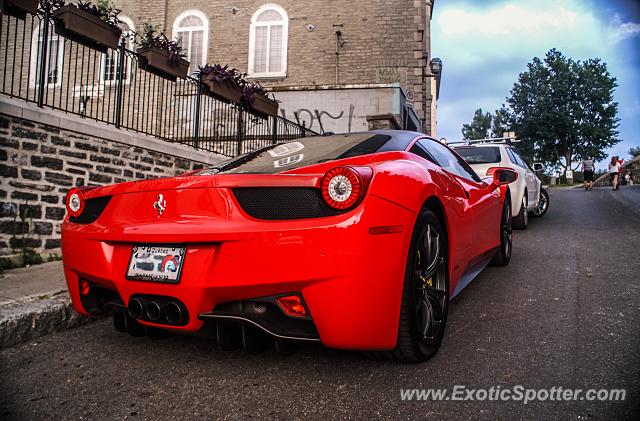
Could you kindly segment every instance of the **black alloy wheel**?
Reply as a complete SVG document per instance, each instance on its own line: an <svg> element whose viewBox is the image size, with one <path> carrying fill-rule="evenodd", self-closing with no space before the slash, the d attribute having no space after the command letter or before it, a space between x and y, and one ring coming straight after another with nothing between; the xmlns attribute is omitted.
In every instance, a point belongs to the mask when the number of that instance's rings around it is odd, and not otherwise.
<svg viewBox="0 0 640 421"><path fill-rule="evenodd" d="M548 192L544 189L543 188L540 192L540 196L538 204L534 210L532 211L532 215L537 217L541 217L545 215L549 207L549 196Z"/></svg>
<svg viewBox="0 0 640 421"><path fill-rule="evenodd" d="M405 276L397 344L395 349L383 354L388 358L397 360L415 362L426 361L436 353L442 342L446 325L449 297L448 258L448 251L446 235L438 218L431 210L422 209L415 226L410 247Z"/></svg>
<svg viewBox="0 0 640 421"><path fill-rule="evenodd" d="M510 261L512 253L513 241L512 222L511 207L508 199L505 200L501 214L500 231L500 247L494 256L491 262L491 266L507 266Z"/></svg>

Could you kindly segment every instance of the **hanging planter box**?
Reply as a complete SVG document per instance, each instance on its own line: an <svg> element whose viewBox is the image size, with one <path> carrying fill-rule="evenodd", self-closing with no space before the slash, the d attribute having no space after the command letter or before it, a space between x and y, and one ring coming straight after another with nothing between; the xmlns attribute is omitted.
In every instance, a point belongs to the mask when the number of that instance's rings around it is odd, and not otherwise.
<svg viewBox="0 0 640 421"><path fill-rule="evenodd" d="M2 6L2 13L12 16L25 21L27 13L33 15L37 14L38 8L39 0L5 0Z"/></svg>
<svg viewBox="0 0 640 421"><path fill-rule="evenodd" d="M157 75L172 81L176 81L177 78L187 78L189 66L190 63L186 60L180 57L174 62L171 61L169 51L158 48L153 47L149 48L140 48L137 53L145 59L140 63L140 67Z"/></svg>
<svg viewBox="0 0 640 421"><path fill-rule="evenodd" d="M267 116L277 116L279 107L277 102L271 99L264 95L258 94L254 94L254 100L252 104L249 104L250 111L260 115Z"/></svg>
<svg viewBox="0 0 640 421"><path fill-rule="evenodd" d="M79 43L105 53L107 49L117 49L122 30L118 28L108 24L97 17L72 5L64 5L51 13L56 21L56 32Z"/></svg>
<svg viewBox="0 0 640 421"><path fill-rule="evenodd" d="M229 80L222 82L217 81L212 77L208 75L202 78L202 84L206 86L210 94L219 99L228 102L239 103L242 95L242 88Z"/></svg>

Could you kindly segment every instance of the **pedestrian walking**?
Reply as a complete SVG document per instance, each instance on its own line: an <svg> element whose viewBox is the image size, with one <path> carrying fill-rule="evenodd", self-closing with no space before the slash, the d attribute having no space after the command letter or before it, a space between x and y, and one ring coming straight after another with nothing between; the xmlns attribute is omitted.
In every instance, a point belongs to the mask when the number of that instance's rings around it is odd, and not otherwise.
<svg viewBox="0 0 640 421"><path fill-rule="evenodd" d="M594 175L594 161L590 157L583 160L582 165L582 169L584 180L584 186L585 190L592 190L593 181Z"/></svg>
<svg viewBox="0 0 640 421"><path fill-rule="evenodd" d="M619 184L620 168L620 163L617 156L612 156L610 163L608 165L608 173L609 171L613 191L617 191L619 189L618 182Z"/></svg>

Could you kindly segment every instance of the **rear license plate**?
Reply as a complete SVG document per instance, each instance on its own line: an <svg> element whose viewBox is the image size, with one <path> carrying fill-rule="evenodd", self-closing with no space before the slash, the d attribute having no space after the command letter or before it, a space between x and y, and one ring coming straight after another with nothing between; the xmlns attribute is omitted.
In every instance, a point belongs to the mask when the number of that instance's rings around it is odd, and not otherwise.
<svg viewBox="0 0 640 421"><path fill-rule="evenodd" d="M132 280L140 280L167 283L179 283L180 277L186 251L186 247L172 246L140 245L134 245L132 251L126 275L126 278Z"/></svg>

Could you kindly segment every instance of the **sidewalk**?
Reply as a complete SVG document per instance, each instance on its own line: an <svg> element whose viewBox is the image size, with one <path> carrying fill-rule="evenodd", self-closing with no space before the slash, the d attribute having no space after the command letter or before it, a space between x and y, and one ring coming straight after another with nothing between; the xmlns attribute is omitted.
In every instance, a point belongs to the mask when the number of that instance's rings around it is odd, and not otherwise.
<svg viewBox="0 0 640 421"><path fill-rule="evenodd" d="M64 279L62 262L57 261L29 267L5 271L0 277L0 348L6 347L45 335L51 332L63 330L87 322L89 318L79 315L72 307Z"/></svg>

